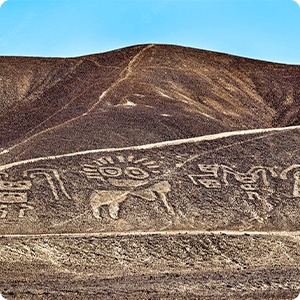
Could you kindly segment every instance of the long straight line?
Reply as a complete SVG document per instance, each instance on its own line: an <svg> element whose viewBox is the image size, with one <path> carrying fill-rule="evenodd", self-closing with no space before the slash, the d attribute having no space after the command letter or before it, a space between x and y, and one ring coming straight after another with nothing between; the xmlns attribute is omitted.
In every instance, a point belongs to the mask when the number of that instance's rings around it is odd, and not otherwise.
<svg viewBox="0 0 300 300"><path fill-rule="evenodd" d="M215 140L227 137L242 135L246 135L264 133L272 132L289 131L296 129L300 129L300 125L295 126L278 128L257 129L238 131L234 131L209 135L193 138L168 141L150 144L129 147L119 148L112 148L102 149L88 150L84 151L53 156L42 157L20 161L0 166L0 171L24 164L37 162L47 160L51 160L69 157L81 155L98 153L113 152L131 150L144 150L157 148L169 146L174 146L183 144L187 143L191 143L205 141Z"/></svg>
<svg viewBox="0 0 300 300"><path fill-rule="evenodd" d="M235 231L225 230L215 231L193 230L170 230L168 231L151 231L147 232L143 231L114 232L80 233L55 233L33 234L22 234L0 235L0 238L12 238L45 237L98 237L121 236L130 236L135 235L139 236L170 235L172 236L177 235L221 235L244 236L253 236L257 235L261 236L265 235L270 236L275 236L298 237L300 241L300 231L294 231L290 232L284 231Z"/></svg>

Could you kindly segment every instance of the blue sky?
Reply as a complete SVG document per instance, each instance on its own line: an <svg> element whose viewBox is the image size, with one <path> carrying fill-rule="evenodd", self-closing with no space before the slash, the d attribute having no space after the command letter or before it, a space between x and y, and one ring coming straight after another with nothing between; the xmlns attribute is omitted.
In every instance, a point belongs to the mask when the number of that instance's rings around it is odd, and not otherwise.
<svg viewBox="0 0 300 300"><path fill-rule="evenodd" d="M82 0L41 0L37 1L15 0L8 0L1 5L0 12L0 55L63 57L70 57L103 52L137 44L152 43L174 44L210 50L270 61L294 64L300 64L300 8L296 2L291 0L133 0Z"/></svg>

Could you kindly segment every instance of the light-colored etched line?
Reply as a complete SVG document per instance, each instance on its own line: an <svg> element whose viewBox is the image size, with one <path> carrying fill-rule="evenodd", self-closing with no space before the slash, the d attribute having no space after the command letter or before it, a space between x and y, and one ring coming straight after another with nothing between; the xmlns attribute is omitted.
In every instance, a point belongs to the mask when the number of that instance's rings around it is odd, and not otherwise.
<svg viewBox="0 0 300 300"><path fill-rule="evenodd" d="M155 161L151 161L149 162L143 163L143 165L147 166L156 164L156 162Z"/></svg>
<svg viewBox="0 0 300 300"><path fill-rule="evenodd" d="M81 167L86 168L94 169L97 167L95 165L91 165L85 164Z"/></svg>
<svg viewBox="0 0 300 300"><path fill-rule="evenodd" d="M148 160L148 158L143 158L141 159L140 159L136 161L134 161L134 164L139 164L140 163Z"/></svg>
<svg viewBox="0 0 300 300"><path fill-rule="evenodd" d="M106 180L101 176L89 175L85 176L89 179L98 179L104 182L106 182Z"/></svg>
<svg viewBox="0 0 300 300"><path fill-rule="evenodd" d="M70 195L67 192L61 179L60 178L59 174L57 170L53 170L54 175L59 184L59 185L61 189L61 190L67 198L71 200L72 199Z"/></svg>
<svg viewBox="0 0 300 300"><path fill-rule="evenodd" d="M97 171L93 172L91 172L84 170L85 171L84 174L88 176L98 176L99 174Z"/></svg>
<svg viewBox="0 0 300 300"><path fill-rule="evenodd" d="M117 160L118 159L120 163L125 163L125 159L124 156L117 156Z"/></svg>
<svg viewBox="0 0 300 300"><path fill-rule="evenodd" d="M118 80L114 83L105 91L102 94L96 102L84 113L76 117L69 119L64 122L53 127L48 128L29 137L17 144L11 147L0 152L0 155L6 154L17 147L26 143L38 136L43 134L54 130L60 128L65 125L75 121L87 115L101 102L108 92L121 82L127 79L132 72L131 68L134 63L141 54L149 48L155 45L151 44L142 49L129 63L127 67L120 73L121 76L124 71L126 72L124 77ZM98 79L95 83L90 86L84 91L79 95L69 101L69 102L56 112L34 128L27 133L30 134L35 130L44 124L56 115L58 114L71 104L75 100L99 82Z"/></svg>
<svg viewBox="0 0 300 300"><path fill-rule="evenodd" d="M114 162L112 158L113 157L108 156L104 157L103 157L97 160L102 164L105 165L110 164L114 164Z"/></svg>
<svg viewBox="0 0 300 300"><path fill-rule="evenodd" d="M84 116L88 114L93 110L101 103L108 93L123 81L124 81L131 75L132 71L132 67L133 65L142 54L143 53L150 48L154 46L153 44L150 44L139 51L139 53L133 57L133 58L129 63L126 69L122 72L120 73L126 72L125 76L124 77L119 79L106 90L103 92L99 98L99 100L86 112L82 115Z"/></svg>
<svg viewBox="0 0 300 300"><path fill-rule="evenodd" d="M99 176L99 173L98 172L82 172L84 175L92 177L93 176L97 176L95 177Z"/></svg>
<svg viewBox="0 0 300 300"><path fill-rule="evenodd" d="M45 176L48 183L49 184L53 194L56 200L59 200L59 198L57 190L52 178L52 176L42 169L35 169L37 170L31 169L33 170L28 170L24 172L25 177L27 177L29 172L35 172L33 171L37 172L30 175L31 178L35 178L37 174L38 175L43 175Z"/></svg>
<svg viewBox="0 0 300 300"><path fill-rule="evenodd" d="M93 162L99 166L102 167L104 165L97 160L94 160Z"/></svg>
<svg viewBox="0 0 300 300"><path fill-rule="evenodd" d="M170 169L161 176L166 177L173 173L184 166L188 163L200 158L202 156L208 155L208 154L233 147L239 145L240 145L251 142L257 140L266 138L276 134L276 132L272 133L269 133L252 138L241 141L237 141L233 143L227 144L229 145L222 146L206 151L201 152L198 154L194 155L180 163L176 164L175 167Z"/></svg>
<svg viewBox="0 0 300 300"><path fill-rule="evenodd" d="M270 236L291 237L296 238L300 240L300 231L289 232L285 231L238 231L222 230L216 231L194 230L169 230L167 231L134 231L120 232L114 231L110 232L78 233L56 233L34 234L12 234L0 235L0 238L11 238L34 237L89 237L93 236L97 237L116 236L128 236L135 235L139 236L156 235L172 235L170 236L179 235L218 235L241 236Z"/></svg>
<svg viewBox="0 0 300 300"><path fill-rule="evenodd" d="M87 174L98 174L98 173L97 169L91 169L83 168L83 169L86 173Z"/></svg>
<svg viewBox="0 0 300 300"><path fill-rule="evenodd" d="M4 173L0 172L0 177L1 175L5 178L8 178L9 177L8 174L7 174L3 172Z"/></svg>
<svg viewBox="0 0 300 300"><path fill-rule="evenodd" d="M51 169L32 169L24 171L24 176L27 177L31 171L30 177L33 178L37 175L35 174L40 174L45 176L52 190L54 196L56 200L59 200L57 190L52 179L52 176L47 172L52 172L60 187L62 192L64 193L67 198L71 200L71 198L68 194L64 187L64 185L60 178L60 176L57 170Z"/></svg>
<svg viewBox="0 0 300 300"><path fill-rule="evenodd" d="M131 156L128 156L127 160L128 162L132 162L134 160L134 156L133 155L129 155Z"/></svg>
<svg viewBox="0 0 300 300"><path fill-rule="evenodd" d="M103 149L89 150L78 152L65 154L54 156L50 156L37 158L11 163L6 165L0 166L0 171L8 169L16 166L23 165L29 163L33 163L41 161L58 159L81 155L101 153L111 152L115 152L131 150L143 150L152 149L170 146L174 146L191 143L206 141L210 141L228 137L232 137L240 135L248 135L255 134L276 132L287 131L291 131L296 129L300 129L300 125L288 127L278 128L256 129L249 130L236 131L221 133L193 138L176 140L169 141L150 144L137 146L128 147L120 148L111 148Z"/></svg>
<svg viewBox="0 0 300 300"><path fill-rule="evenodd" d="M97 172L91 172L84 170L84 172L80 172L87 176L97 176L100 174L96 171Z"/></svg>

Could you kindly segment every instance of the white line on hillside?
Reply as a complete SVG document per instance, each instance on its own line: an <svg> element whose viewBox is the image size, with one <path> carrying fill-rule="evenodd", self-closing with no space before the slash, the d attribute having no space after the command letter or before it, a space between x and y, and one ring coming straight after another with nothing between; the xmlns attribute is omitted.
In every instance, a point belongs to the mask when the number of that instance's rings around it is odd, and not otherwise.
<svg viewBox="0 0 300 300"><path fill-rule="evenodd" d="M300 231L293 232L279 231L262 232L258 231L238 231L222 230L216 231L194 230L170 230L168 231L139 231L117 232L113 232L75 233L56 233L34 234L12 234L0 235L0 238L4 238L8 237L11 238L34 237L80 237L90 237L95 236L95 237L118 236L124 236L137 235L141 236L152 235L195 235L221 235L244 236L253 236L257 235L262 236L264 235L269 236L280 236L298 238L300 242Z"/></svg>
<svg viewBox="0 0 300 300"><path fill-rule="evenodd" d="M42 157L25 160L12 163L6 165L0 166L0 171L24 164L47 160L51 160L69 157L88 154L107 152L113 152L131 150L144 150L157 148L169 146L175 146L187 143L193 143L197 142L215 140L227 137L231 137L241 135L246 135L264 133L271 132L290 131L296 129L300 129L300 125L295 126L278 128L256 129L248 130L236 131L221 133L193 138L176 140L162 142L144 145L128 147L120 148L112 148L102 149L88 150L84 151L53 156Z"/></svg>

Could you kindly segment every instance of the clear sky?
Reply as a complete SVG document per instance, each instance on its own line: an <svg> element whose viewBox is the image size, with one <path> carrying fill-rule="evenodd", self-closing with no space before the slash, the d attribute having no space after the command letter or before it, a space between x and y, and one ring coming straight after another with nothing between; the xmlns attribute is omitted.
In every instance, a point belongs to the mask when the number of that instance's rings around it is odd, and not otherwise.
<svg viewBox="0 0 300 300"><path fill-rule="evenodd" d="M137 44L153 43L172 44L180 45L226 53L247 57L285 63L300 64L300 7L295 1L289 0L138 0L64 0L41 0L37 1L15 0L8 0L1 5L0 12L0 55L63 57L70 57L103 52Z"/></svg>

